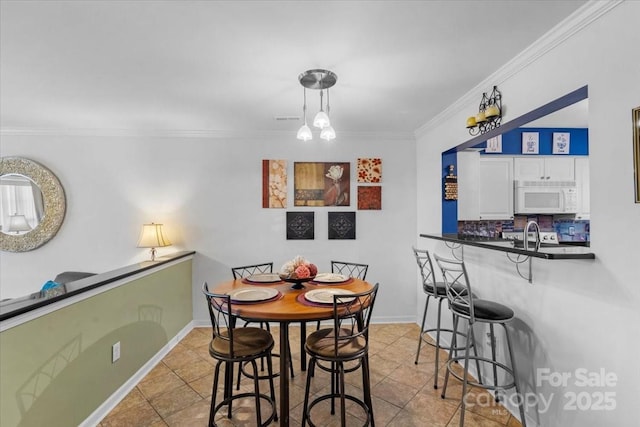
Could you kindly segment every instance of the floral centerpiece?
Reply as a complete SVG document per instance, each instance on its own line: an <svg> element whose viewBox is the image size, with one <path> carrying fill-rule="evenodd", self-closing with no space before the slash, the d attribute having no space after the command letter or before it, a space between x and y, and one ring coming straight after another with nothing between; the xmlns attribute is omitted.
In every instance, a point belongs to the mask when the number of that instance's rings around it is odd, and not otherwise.
<svg viewBox="0 0 640 427"><path fill-rule="evenodd" d="M279 272L280 277L284 280L301 282L309 280L315 277L317 273L317 266L309 262L302 256L298 255L293 259L284 263Z"/></svg>

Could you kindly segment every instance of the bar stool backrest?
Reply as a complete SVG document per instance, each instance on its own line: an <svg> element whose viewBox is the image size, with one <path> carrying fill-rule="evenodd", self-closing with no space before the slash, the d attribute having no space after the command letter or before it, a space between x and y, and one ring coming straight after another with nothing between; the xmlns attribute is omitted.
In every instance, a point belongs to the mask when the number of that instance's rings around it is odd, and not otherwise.
<svg viewBox="0 0 640 427"><path fill-rule="evenodd" d="M272 273L273 269L273 262L259 264L249 265L231 268L234 279L243 278L256 274L263 273Z"/></svg>
<svg viewBox="0 0 640 427"><path fill-rule="evenodd" d="M230 358L234 358L233 335L233 320L230 315L231 311L231 303L230 296L226 294L216 294L209 292L207 282L204 281L202 290L207 300L207 304L211 320L213 331L213 339L228 341Z"/></svg>
<svg viewBox="0 0 640 427"><path fill-rule="evenodd" d="M421 275L423 287L423 291L427 294L437 298L438 297L436 283L434 266L428 251L412 247Z"/></svg>
<svg viewBox="0 0 640 427"><path fill-rule="evenodd" d="M446 292L450 307L454 312L464 318L468 318L471 323L475 323L475 317L473 299L474 298L465 265L463 261L449 259L443 258L436 254L434 254L437 264L441 270L446 288Z"/></svg>
<svg viewBox="0 0 640 427"><path fill-rule="evenodd" d="M337 294L333 296L334 344L334 356L338 358L342 346L351 343L361 337L364 338L364 346L363 351L366 351L368 347L368 340L369 326L379 285L377 282L372 289L361 293L344 295Z"/></svg>
<svg viewBox="0 0 640 427"><path fill-rule="evenodd" d="M368 264L364 264L348 262L336 261L331 261L331 273L340 273L352 278L359 278L357 279L365 280L368 268Z"/></svg>

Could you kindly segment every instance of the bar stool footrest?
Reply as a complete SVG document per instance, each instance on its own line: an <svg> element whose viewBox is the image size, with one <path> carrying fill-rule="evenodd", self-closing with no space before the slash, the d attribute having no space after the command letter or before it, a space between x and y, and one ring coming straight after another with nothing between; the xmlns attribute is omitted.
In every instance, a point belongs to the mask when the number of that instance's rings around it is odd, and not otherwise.
<svg viewBox="0 0 640 427"><path fill-rule="evenodd" d="M341 399L341 393L334 393L333 394L329 394L318 397L311 401L307 409L307 421L310 427L317 427L312 421L310 417L311 411L314 406L319 403L325 400L333 398L337 399ZM361 427L366 427L371 425L371 411L368 407L365 402L351 395L347 395L345 394L344 398L355 403L361 407L366 414L367 418L366 423Z"/></svg>
<svg viewBox="0 0 640 427"><path fill-rule="evenodd" d="M246 365L250 364L250 361L245 361L240 364L240 370L242 374L246 377L250 379L254 379L254 374L245 371L245 369L244 369ZM258 379L261 380L265 380L271 378L276 378L280 376L280 372L275 372L270 376L267 374L262 375L258 375ZM272 357L276 358L280 358L280 354L272 353ZM275 363L274 362L274 367L279 366L279 364Z"/></svg>
<svg viewBox="0 0 640 427"><path fill-rule="evenodd" d="M432 332L437 334L437 328L430 328L422 331L420 335L420 339L425 343L433 347L438 347L443 350L464 351L466 347L464 345L453 348L451 346L441 345L437 346L435 342L430 342L432 341L427 340L426 336L432 339L432 337L428 334ZM453 329L446 329L440 328L440 334L445 333L453 334ZM466 334L458 330L456 333L458 337L466 339Z"/></svg>
<svg viewBox="0 0 640 427"><path fill-rule="evenodd" d="M214 411L214 421L212 425L215 427L218 425L215 422L215 415L222 407L226 406L234 400L242 398L251 398L255 400L255 394L247 392L248 393L242 393L230 396L223 400L215 406ZM266 427L270 425L276 419L276 408L274 402L268 395L264 394L259 394L259 398L266 400L270 404L271 408L271 413L265 422L261 423L259 427Z"/></svg>
<svg viewBox="0 0 640 427"><path fill-rule="evenodd" d="M470 376L467 377L467 384L476 387L492 390L503 390L515 387L515 384L513 372L509 367L502 363L483 357L470 356L466 359L468 364L469 363L476 361L487 363L491 365L495 365L510 376L512 380L510 383L504 384L495 384L493 385L481 383L469 380ZM465 357L459 356L461 357L452 357L447 363L447 368L451 375L460 381L464 381L464 377L455 372L451 366L455 362L465 361Z"/></svg>
<svg viewBox="0 0 640 427"><path fill-rule="evenodd" d="M316 364L316 368L318 368L326 372L332 373L336 373L336 371L330 367L325 366L320 363L323 359L317 359ZM360 360L359 358L357 364L351 367L347 368L344 369L344 373L350 373L360 369L362 362L361 358Z"/></svg>

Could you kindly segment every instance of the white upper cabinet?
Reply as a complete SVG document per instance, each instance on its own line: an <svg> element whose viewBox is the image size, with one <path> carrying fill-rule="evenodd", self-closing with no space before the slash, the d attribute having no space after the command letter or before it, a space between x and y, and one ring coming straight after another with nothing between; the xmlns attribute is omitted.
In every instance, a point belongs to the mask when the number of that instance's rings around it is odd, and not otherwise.
<svg viewBox="0 0 640 427"><path fill-rule="evenodd" d="M589 158L585 156L575 158L575 168L576 180L578 195L578 211L576 214L576 219L585 220L590 219L590 189L589 166Z"/></svg>
<svg viewBox="0 0 640 427"><path fill-rule="evenodd" d="M458 200L457 204L458 212L458 220L477 220L480 218L479 209L479 173L480 155L478 151L461 151L457 153L458 183Z"/></svg>
<svg viewBox="0 0 640 427"><path fill-rule="evenodd" d="M479 219L484 220L488 220L513 219L514 215L513 194L513 159L510 157L497 156L495 157L481 157L480 161L479 180Z"/></svg>
<svg viewBox="0 0 640 427"><path fill-rule="evenodd" d="M574 157L546 156L538 156L534 157L515 157L514 162L514 179L520 181L524 180L529 181L547 180L562 181L572 181L576 179L574 163Z"/></svg>
<svg viewBox="0 0 640 427"><path fill-rule="evenodd" d="M458 220L488 220L513 219L513 158L504 156L482 156L476 151L462 151L457 154L458 174Z"/></svg>

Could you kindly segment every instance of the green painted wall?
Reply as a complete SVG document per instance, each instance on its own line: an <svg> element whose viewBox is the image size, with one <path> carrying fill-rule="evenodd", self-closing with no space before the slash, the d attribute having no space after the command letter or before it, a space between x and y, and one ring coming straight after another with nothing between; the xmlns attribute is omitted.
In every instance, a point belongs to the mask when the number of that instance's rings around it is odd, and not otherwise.
<svg viewBox="0 0 640 427"><path fill-rule="evenodd" d="M83 421L147 362L181 330L192 320L192 261L187 260L159 271L2 332L0 338L0 425L4 427L23 426L76 426ZM116 341L121 341L121 359L111 363L111 348Z"/></svg>

